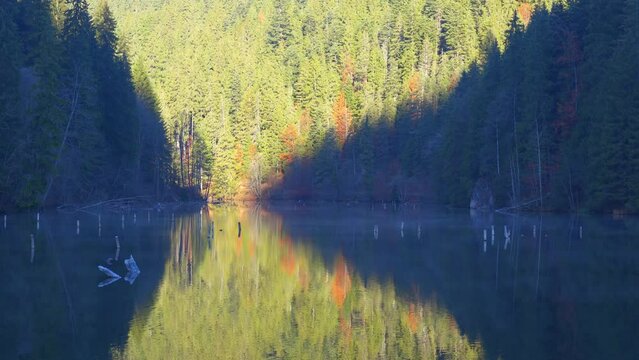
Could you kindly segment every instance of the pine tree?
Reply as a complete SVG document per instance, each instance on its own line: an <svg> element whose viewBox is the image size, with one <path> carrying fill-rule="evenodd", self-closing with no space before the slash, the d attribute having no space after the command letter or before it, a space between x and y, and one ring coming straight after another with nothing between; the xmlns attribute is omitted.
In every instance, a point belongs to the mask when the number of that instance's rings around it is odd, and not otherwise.
<svg viewBox="0 0 639 360"><path fill-rule="evenodd" d="M95 62L102 119L101 128L106 141L111 148L115 163L127 164L133 160L138 150L138 138L139 124L135 115L135 103L134 90L130 80L131 76L128 63L125 54L116 55L116 50L119 46L118 39L116 35L116 23L110 10L106 0L99 3L93 19L93 24L97 46Z"/></svg>
<svg viewBox="0 0 639 360"><path fill-rule="evenodd" d="M0 208L9 201L13 195L10 190L19 171L17 148L16 132L19 128L19 86L20 76L18 68L21 61L20 56L20 46L13 17L16 11L12 2L9 6L0 8L0 51L3 55L0 59L0 103L0 202Z"/></svg>
<svg viewBox="0 0 639 360"><path fill-rule="evenodd" d="M274 4L274 12L268 33L268 42L276 50L286 47L289 39L292 35L292 31L290 21L290 16L288 9L289 4L288 0L276 0Z"/></svg>

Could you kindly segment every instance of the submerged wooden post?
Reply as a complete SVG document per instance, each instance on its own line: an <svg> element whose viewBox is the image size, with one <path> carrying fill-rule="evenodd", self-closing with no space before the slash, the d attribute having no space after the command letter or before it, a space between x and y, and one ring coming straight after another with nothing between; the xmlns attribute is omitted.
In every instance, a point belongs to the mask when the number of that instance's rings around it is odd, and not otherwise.
<svg viewBox="0 0 639 360"><path fill-rule="evenodd" d="M4 218L4 227L6 230L7 224L7 216L5 213Z"/></svg>
<svg viewBox="0 0 639 360"><path fill-rule="evenodd" d="M115 261L118 261L119 257L120 249L120 244L118 236L117 235L115 236L116 248Z"/></svg>
<svg viewBox="0 0 639 360"><path fill-rule="evenodd" d="M80 221L78 220L76 220L76 235L79 235L80 231Z"/></svg>
<svg viewBox="0 0 639 360"><path fill-rule="evenodd" d="M135 212L133 218L133 223L136 224L137 219L137 215Z"/></svg>
<svg viewBox="0 0 639 360"><path fill-rule="evenodd" d="M31 255L30 262L32 263L34 262L35 246L34 236L32 233L30 237L31 241Z"/></svg>
<svg viewBox="0 0 639 360"><path fill-rule="evenodd" d="M242 236L241 235L242 230L241 225L240 221L239 223L238 221L238 237Z"/></svg>

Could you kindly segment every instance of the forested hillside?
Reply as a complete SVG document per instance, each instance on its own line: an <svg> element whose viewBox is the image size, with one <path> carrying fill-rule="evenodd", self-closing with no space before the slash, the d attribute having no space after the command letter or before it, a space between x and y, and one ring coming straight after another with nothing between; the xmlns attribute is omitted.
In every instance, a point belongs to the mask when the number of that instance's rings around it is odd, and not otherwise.
<svg viewBox="0 0 639 360"><path fill-rule="evenodd" d="M639 6L637 0L333 0L130 0L90 1L90 11L84 0L32 0L3 4L1 35L3 84L0 105L2 127L1 202L30 206L44 203L49 186L63 199L114 195L144 183L188 189L210 199L273 198L396 201L426 200L467 207L474 188L493 195L495 206L550 210L639 211Z"/></svg>
<svg viewBox="0 0 639 360"><path fill-rule="evenodd" d="M29 207L96 200L108 197L145 194L156 195L163 181L160 177L164 147L164 134L150 89L140 88L136 96L127 54L115 32L115 22L106 3L102 2L91 15L85 0L57 1L26 0L22 1L2 1L0 12L0 208ZM145 84L145 72L132 73L140 87Z"/></svg>
<svg viewBox="0 0 639 360"><path fill-rule="evenodd" d="M507 49L502 54L496 49L488 50L486 63L472 66L464 76L448 102L434 118L441 126L442 146L437 149L432 167L445 201L455 204L467 202L469 190L477 179L483 179L494 189L498 206L513 206L527 204L528 208L550 210L578 210L632 212L639 210L639 2L635 0L582 0L552 11L537 10L530 22L511 26Z"/></svg>

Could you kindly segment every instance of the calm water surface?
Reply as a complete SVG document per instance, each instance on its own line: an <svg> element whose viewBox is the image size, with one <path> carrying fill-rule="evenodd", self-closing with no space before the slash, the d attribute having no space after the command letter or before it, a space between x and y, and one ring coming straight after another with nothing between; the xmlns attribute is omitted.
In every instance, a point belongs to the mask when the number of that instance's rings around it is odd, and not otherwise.
<svg viewBox="0 0 639 360"><path fill-rule="evenodd" d="M141 210L125 214L41 213L38 226L35 214L8 215L6 228L0 215L0 269L3 275L0 290L0 359L15 359L485 359L638 359L639 343L635 338L639 323L639 220L633 218L550 216L508 216L438 210L333 207L268 207L254 208L211 207L158 211ZM128 272L123 261L132 254L142 272L132 283L121 279L105 286L106 275L96 268L100 264L123 276Z"/></svg>

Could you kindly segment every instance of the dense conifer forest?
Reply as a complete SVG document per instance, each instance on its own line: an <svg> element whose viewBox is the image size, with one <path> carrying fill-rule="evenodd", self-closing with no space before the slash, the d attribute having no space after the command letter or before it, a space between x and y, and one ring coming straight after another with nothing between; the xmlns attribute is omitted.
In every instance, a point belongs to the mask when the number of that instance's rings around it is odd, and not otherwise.
<svg viewBox="0 0 639 360"><path fill-rule="evenodd" d="M130 196L148 196L161 201L202 197L211 200L264 199L312 199L354 201L426 201L468 208L471 198L483 199L476 206L551 211L639 212L639 2L635 0L128 0L5 0L0 7L0 207L5 209L47 206Z"/></svg>

